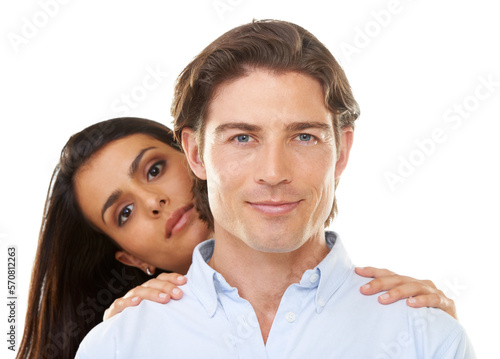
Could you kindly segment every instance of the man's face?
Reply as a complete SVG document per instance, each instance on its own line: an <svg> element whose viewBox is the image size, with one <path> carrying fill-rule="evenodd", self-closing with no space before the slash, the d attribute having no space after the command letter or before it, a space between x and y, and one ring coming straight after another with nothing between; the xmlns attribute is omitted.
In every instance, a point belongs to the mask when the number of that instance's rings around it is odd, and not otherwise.
<svg viewBox="0 0 500 359"><path fill-rule="evenodd" d="M183 140L194 173L203 179L207 179L209 202L214 218L215 238L230 238L239 241L256 250L267 252L291 252L302 246L308 239L322 238L325 220L329 217L333 202L335 177L339 177L347 161L347 156L337 157L333 126L332 115L325 106L323 91L318 81L306 75L295 72L276 74L264 69L255 69L245 76L225 84L218 88L207 113L202 164L197 154L193 157L188 145ZM353 131L347 131L350 143ZM183 139L194 136L191 131Z"/></svg>

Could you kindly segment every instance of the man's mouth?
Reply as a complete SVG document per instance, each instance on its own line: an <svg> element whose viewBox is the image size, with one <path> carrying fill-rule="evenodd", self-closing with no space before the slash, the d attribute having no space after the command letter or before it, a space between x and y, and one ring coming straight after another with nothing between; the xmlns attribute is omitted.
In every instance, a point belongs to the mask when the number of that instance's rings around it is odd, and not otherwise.
<svg viewBox="0 0 500 359"><path fill-rule="evenodd" d="M183 229L185 225L188 221L192 210L194 210L194 205L192 203L188 205L180 208L173 212L169 218L166 223L166 238L169 238L177 233Z"/></svg>
<svg viewBox="0 0 500 359"><path fill-rule="evenodd" d="M297 201L268 201L248 202L252 208L264 214L273 216L284 215L289 213L293 211L300 204L301 200Z"/></svg>

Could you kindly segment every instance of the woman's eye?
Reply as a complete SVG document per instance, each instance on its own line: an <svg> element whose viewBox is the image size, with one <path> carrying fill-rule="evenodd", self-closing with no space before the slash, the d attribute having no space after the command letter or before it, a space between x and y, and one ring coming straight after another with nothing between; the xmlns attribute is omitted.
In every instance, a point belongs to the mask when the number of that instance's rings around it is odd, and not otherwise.
<svg viewBox="0 0 500 359"><path fill-rule="evenodd" d="M147 178L148 176L148 181L152 180L153 178L158 176L160 174L164 167L166 163L165 161L160 161L152 165L148 171Z"/></svg>
<svg viewBox="0 0 500 359"><path fill-rule="evenodd" d="M118 225L121 226L127 221L132 213L132 211L134 206L135 205L131 204L122 209L119 214L118 219Z"/></svg>

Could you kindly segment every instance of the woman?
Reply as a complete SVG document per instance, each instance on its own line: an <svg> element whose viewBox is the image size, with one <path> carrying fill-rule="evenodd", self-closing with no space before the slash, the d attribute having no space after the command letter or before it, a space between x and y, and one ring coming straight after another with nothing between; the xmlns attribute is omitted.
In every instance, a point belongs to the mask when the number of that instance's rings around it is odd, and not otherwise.
<svg viewBox="0 0 500 359"><path fill-rule="evenodd" d="M115 298L124 297L115 301L107 316L111 316L131 305L137 305L143 298L165 303L171 298L178 299L183 295L176 285L185 284L185 278L176 274L161 274L159 279L145 280L158 270L173 271L185 274L191 262L191 255L195 246L210 237L211 231L207 224L199 219L193 205L192 184L185 158L168 128L156 122L135 118L120 118L97 123L72 136L63 149L59 164L54 171L46 202L32 278L24 335L17 358L47 357L54 358L72 358L84 336L101 321L105 310ZM365 294L374 294L381 290L392 290L379 299L382 303L390 303L402 298L414 296L408 304L414 306L436 306L454 315L454 304L429 282L395 275L389 271L366 268L356 270L360 275L377 278L360 290Z"/></svg>

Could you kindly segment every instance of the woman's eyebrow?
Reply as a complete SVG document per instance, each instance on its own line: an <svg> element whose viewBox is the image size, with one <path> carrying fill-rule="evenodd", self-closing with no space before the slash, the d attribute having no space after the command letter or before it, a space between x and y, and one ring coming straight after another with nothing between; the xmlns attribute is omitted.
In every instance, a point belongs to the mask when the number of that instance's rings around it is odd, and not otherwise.
<svg viewBox="0 0 500 359"><path fill-rule="evenodd" d="M140 162L145 153L150 150L157 148L153 146L142 149L132 162L129 171L129 176L133 178L139 167ZM116 189L108 198L103 206L101 213L101 216L103 223L106 223L104 217L106 210L114 204L119 198L122 194L122 191Z"/></svg>
<svg viewBox="0 0 500 359"><path fill-rule="evenodd" d="M116 190L109 196L104 205L102 209L101 216L103 223L106 223L104 217L104 215L107 209L113 205L118 199L122 195L122 191L118 190Z"/></svg>
<svg viewBox="0 0 500 359"><path fill-rule="evenodd" d="M130 167L129 172L129 176L133 178L135 175L139 166L139 164L144 154L148 151L152 149L154 149L157 147L150 147L142 149L133 161Z"/></svg>

